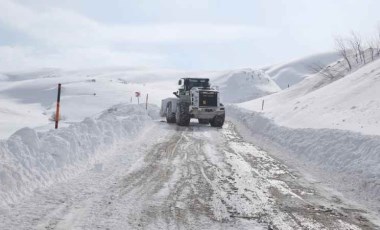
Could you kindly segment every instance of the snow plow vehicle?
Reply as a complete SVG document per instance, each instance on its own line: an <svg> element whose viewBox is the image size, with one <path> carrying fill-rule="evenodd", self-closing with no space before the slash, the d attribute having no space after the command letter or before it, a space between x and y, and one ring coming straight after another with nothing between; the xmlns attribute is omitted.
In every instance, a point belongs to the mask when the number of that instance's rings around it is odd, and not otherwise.
<svg viewBox="0 0 380 230"><path fill-rule="evenodd" d="M167 98L162 100L160 114L162 117L166 117L167 123L175 123L180 126L189 126L191 118L197 118L200 124L209 124L214 127L222 127L225 119L225 107L220 101L220 96L218 90L210 87L209 79L205 78L181 78L178 82L178 91L172 93L177 97L175 98Z"/></svg>

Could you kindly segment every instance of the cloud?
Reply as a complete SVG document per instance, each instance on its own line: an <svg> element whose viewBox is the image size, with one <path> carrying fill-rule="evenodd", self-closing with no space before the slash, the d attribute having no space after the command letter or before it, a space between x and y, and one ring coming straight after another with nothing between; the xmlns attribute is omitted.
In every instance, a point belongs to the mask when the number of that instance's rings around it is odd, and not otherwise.
<svg viewBox="0 0 380 230"><path fill-rule="evenodd" d="M43 50L25 46L0 46L0 72L18 71L38 69L41 68L60 68L69 69L90 68L115 66L138 67L146 66L153 67L159 67L164 65L167 61L167 57L161 54L153 53L127 52L120 52L104 48L95 47L93 48L74 48L50 51Z"/></svg>
<svg viewBox="0 0 380 230"><path fill-rule="evenodd" d="M4 71L46 67L55 67L66 68L119 65L136 66L170 66L167 56L159 46L172 46L176 44L208 44L229 43L241 40L249 40L274 36L278 33L274 30L238 24L185 23L145 24L107 24L96 21L70 10L55 7L35 7L31 5L18 3L10 0L0 0L0 7L3 11L0 15L0 28L5 27L9 30L13 30L32 41L26 44L19 43L12 46L0 46L0 71ZM151 51L148 47L152 48L155 52Z"/></svg>
<svg viewBox="0 0 380 230"><path fill-rule="evenodd" d="M151 24L129 25L108 25L97 22L79 14L70 11L57 8L52 8L48 11L37 12L37 11L20 4L5 0L1 0L0 7L6 14L0 14L0 19L5 25L23 32L28 35L34 38L40 39L54 45L78 45L83 46L94 43L101 44L112 42L154 43L168 42L185 43L191 42L196 43L202 42L203 43L226 42L234 41L242 39L249 39L268 36L273 36L276 32L275 30L245 25L221 24L185 23Z"/></svg>

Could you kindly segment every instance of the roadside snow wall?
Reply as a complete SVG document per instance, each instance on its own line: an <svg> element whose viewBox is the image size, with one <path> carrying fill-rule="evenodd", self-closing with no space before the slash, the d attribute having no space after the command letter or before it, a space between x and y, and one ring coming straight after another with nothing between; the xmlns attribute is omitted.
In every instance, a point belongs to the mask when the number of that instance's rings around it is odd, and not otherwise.
<svg viewBox="0 0 380 230"><path fill-rule="evenodd" d="M305 169L311 173L311 175L316 175L329 185L341 192L347 197L363 203L368 207L380 213L380 137L365 135L348 131L329 129L293 129L277 125L271 120L262 116L258 113L242 109L235 106L230 106L227 110L229 117L237 126L242 135L263 148L276 150L274 154L281 159L288 161L293 159L302 164L301 168Z"/></svg>
<svg viewBox="0 0 380 230"><path fill-rule="evenodd" d="M128 141L138 136L142 129L152 124L153 120L158 117L158 108L152 105L148 111L145 110L145 106L133 105L117 105L104 112L95 119L87 118L83 121L65 128L39 133L32 129L28 128L24 128L19 130L8 139L0 141L0 205L6 205L15 201L23 195L29 193L37 188L49 185L53 182L64 179L88 167L94 159L102 153L106 153L118 141L123 140Z"/></svg>

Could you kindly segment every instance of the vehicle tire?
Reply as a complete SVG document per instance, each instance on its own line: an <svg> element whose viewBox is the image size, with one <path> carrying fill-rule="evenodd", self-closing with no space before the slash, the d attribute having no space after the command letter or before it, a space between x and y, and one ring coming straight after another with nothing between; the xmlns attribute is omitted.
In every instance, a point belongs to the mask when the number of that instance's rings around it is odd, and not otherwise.
<svg viewBox="0 0 380 230"><path fill-rule="evenodd" d="M198 119L200 125L201 124L209 124L210 120L208 119Z"/></svg>
<svg viewBox="0 0 380 230"><path fill-rule="evenodd" d="M176 117L176 121L177 125L182 126L188 126L190 122L191 116L190 118L189 109L189 104L184 102L180 102L177 104Z"/></svg>
<svg viewBox="0 0 380 230"><path fill-rule="evenodd" d="M170 103L168 103L166 113L166 119L167 123L175 123L176 121L176 116L175 112L172 111L172 104Z"/></svg>
<svg viewBox="0 0 380 230"><path fill-rule="evenodd" d="M225 114L221 115L217 115L212 119L210 121L210 125L213 127L222 127L224 123L225 119Z"/></svg>

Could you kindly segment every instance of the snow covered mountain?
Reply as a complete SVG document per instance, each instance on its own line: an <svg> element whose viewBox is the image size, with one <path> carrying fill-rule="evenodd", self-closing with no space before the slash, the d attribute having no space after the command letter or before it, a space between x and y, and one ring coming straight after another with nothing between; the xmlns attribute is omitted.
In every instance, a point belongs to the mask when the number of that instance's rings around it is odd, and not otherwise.
<svg viewBox="0 0 380 230"><path fill-rule="evenodd" d="M223 102L230 103L235 103L247 101L277 92L281 90L278 86L265 72L261 70L246 69L237 70L231 71L218 77L213 80L213 84L218 85L222 96Z"/></svg>
<svg viewBox="0 0 380 230"><path fill-rule="evenodd" d="M319 66L324 67L333 62L338 60L340 58L336 52L325 53L317 54L297 59L287 62L279 64L264 68L265 72L283 89L287 88L288 86L292 86L296 84L301 81L309 75L314 73L313 67Z"/></svg>

